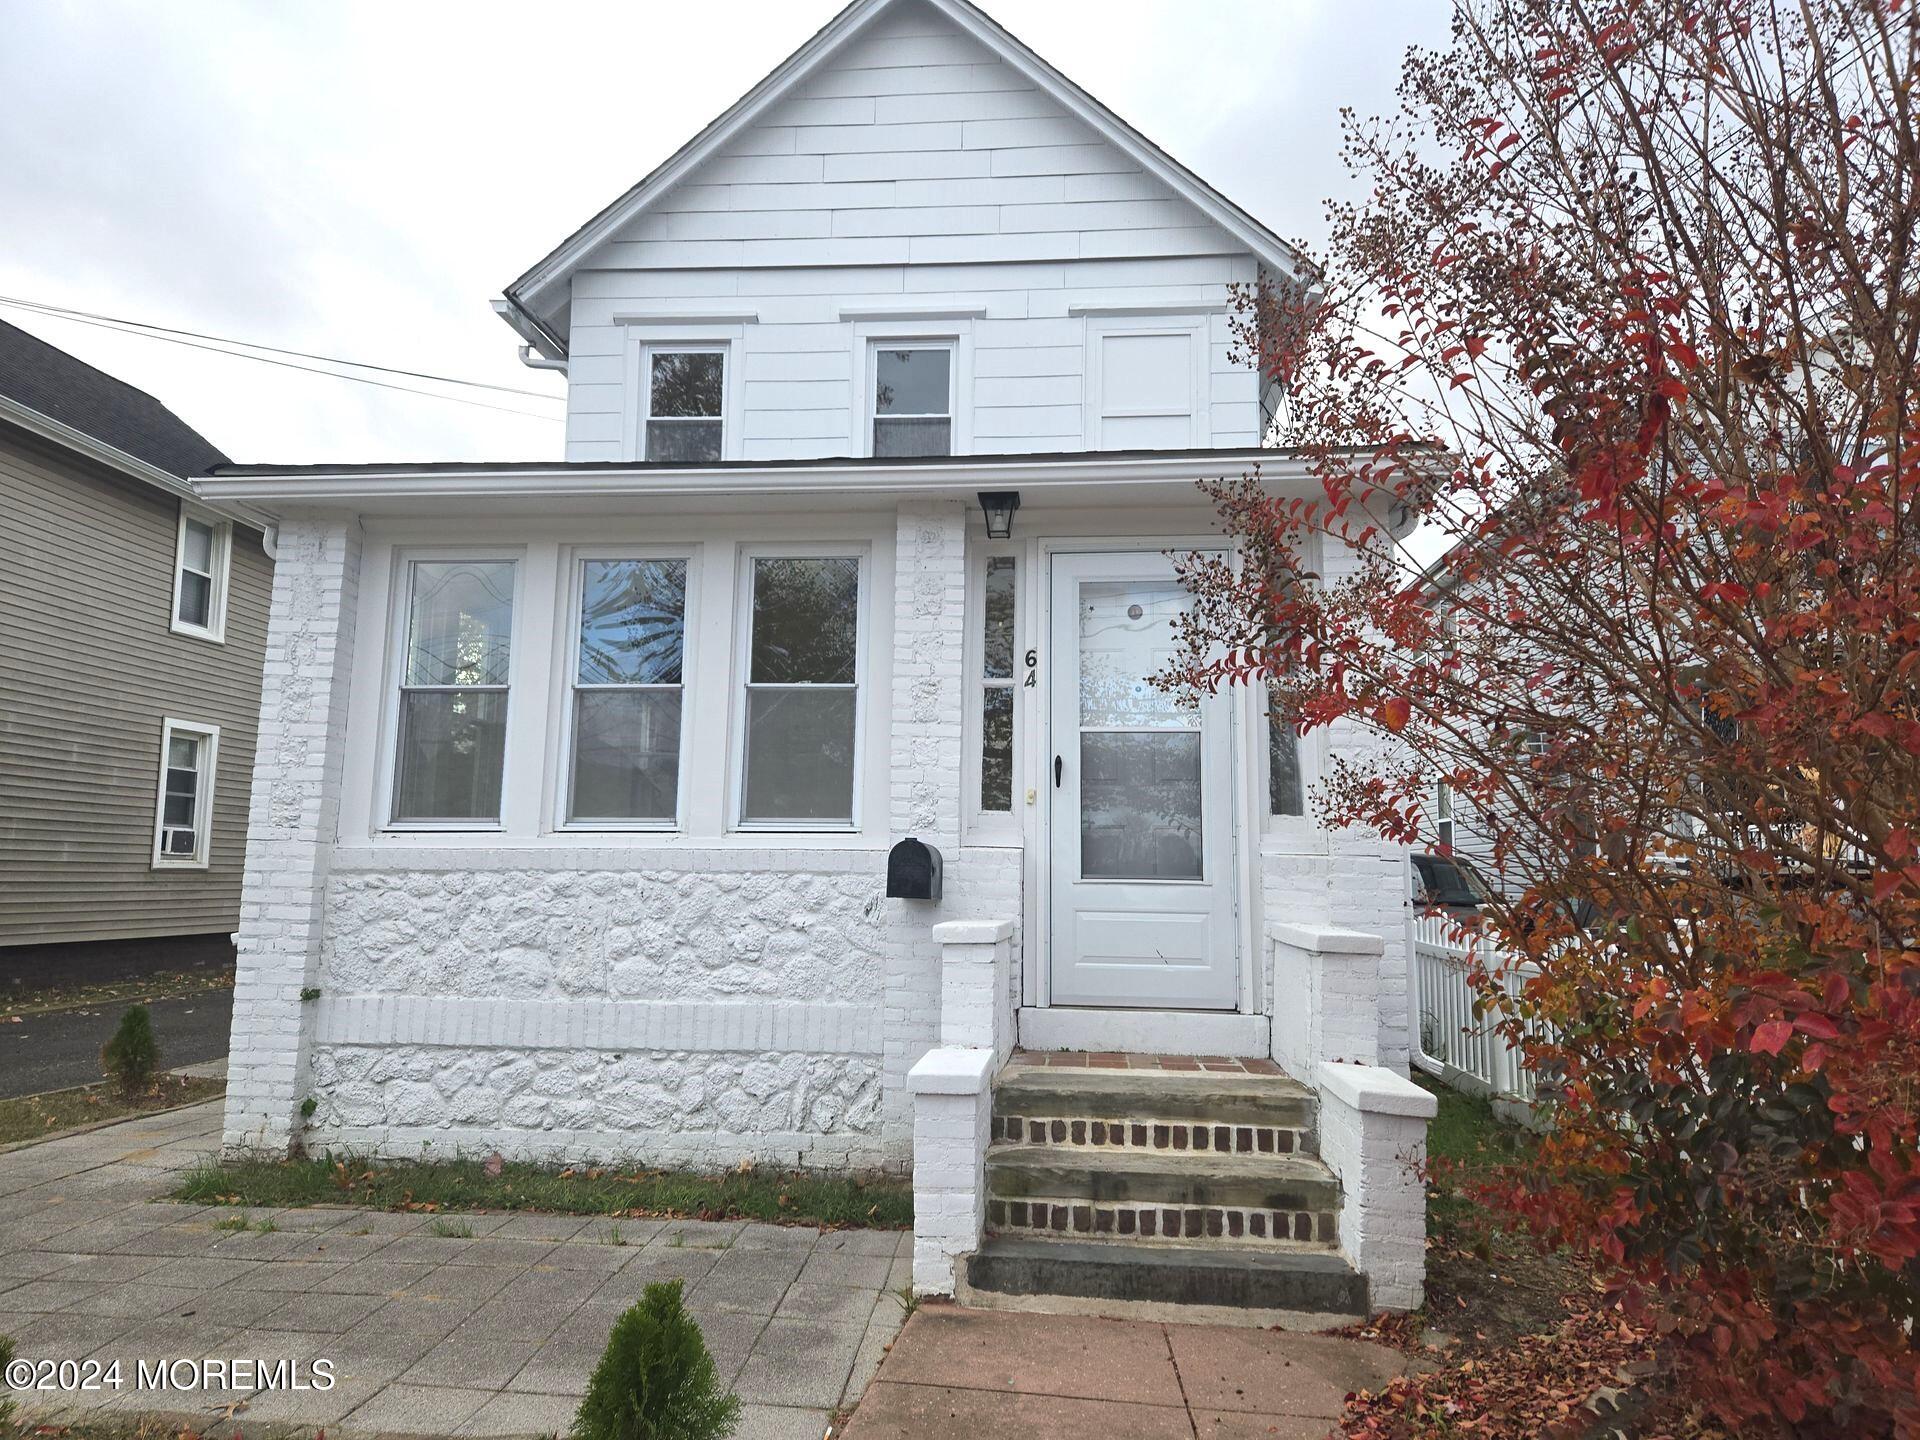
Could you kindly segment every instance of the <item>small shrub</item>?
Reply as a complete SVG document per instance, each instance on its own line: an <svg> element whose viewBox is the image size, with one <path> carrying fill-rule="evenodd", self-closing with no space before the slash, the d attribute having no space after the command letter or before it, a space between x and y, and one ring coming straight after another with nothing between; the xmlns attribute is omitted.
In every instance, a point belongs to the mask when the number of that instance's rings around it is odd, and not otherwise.
<svg viewBox="0 0 1920 1440"><path fill-rule="evenodd" d="M726 1440L738 1423L740 1404L736 1397L723 1390L697 1324L683 1310L681 1281L648 1284L641 1300L615 1322L606 1351L595 1370L572 1427L573 1440Z"/></svg>
<svg viewBox="0 0 1920 1440"><path fill-rule="evenodd" d="M154 1037L150 1014L145 1006L135 1004L126 1010L115 1033L103 1048L101 1055L104 1072L119 1084L124 1094L130 1097L143 1091L150 1085L160 1057L160 1052Z"/></svg>

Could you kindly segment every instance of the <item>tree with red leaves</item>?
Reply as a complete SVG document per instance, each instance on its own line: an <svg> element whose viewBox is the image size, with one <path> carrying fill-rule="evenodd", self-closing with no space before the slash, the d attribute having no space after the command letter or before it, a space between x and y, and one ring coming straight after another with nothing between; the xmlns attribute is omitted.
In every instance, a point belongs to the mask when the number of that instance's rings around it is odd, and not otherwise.
<svg viewBox="0 0 1920 1440"><path fill-rule="evenodd" d="M1242 342L1285 394L1281 437L1309 458L1324 492L1310 502L1275 499L1253 478L1215 488L1239 567L1194 556L1185 571L1197 599L1169 684L1260 684L1302 732L1343 719L1372 727L1382 744L1336 764L1315 799L1325 820L1430 844L1436 781L1478 813L1507 894L1486 916L1503 960L1476 975L1490 1010L1514 961L1539 969L1503 1021L1541 1079L1553 1126L1534 1159L1495 1186L1496 1198L1547 1238L1586 1253L1661 1333L1666 1356L1717 1420L1740 1434L1920 1435L1920 1148L1920 437L1920 136L1915 133L1920 27L1899 0L1458 0L1451 45L1407 56L1397 117L1348 127L1348 160L1369 185L1365 203L1338 209L1316 284L1244 296ZM1442 570L1419 580L1383 536L1394 506L1410 506L1454 541ZM1327 546L1358 551L1337 583L1315 583Z"/></svg>

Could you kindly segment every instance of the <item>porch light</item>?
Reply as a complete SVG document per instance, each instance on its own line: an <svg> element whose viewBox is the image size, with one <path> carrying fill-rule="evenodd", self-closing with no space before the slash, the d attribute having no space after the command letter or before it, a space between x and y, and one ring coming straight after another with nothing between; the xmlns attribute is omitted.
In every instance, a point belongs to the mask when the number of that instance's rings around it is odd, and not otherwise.
<svg viewBox="0 0 1920 1440"><path fill-rule="evenodd" d="M1010 538L1013 514L1020 507L1021 497L1018 491L980 492L978 498L985 514L987 535L992 540L1006 540Z"/></svg>

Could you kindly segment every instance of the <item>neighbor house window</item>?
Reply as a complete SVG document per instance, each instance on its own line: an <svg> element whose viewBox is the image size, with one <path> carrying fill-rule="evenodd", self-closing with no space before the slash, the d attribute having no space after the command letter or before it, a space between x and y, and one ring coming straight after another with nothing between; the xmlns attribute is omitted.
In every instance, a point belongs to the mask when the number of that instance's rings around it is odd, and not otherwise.
<svg viewBox="0 0 1920 1440"><path fill-rule="evenodd" d="M516 567L512 560L416 560L406 562L406 618L399 695L396 778L392 814L396 822L496 822L499 817L508 699L508 683Z"/></svg>
<svg viewBox="0 0 1920 1440"><path fill-rule="evenodd" d="M213 788L217 756L218 729L167 718L162 728L153 866L160 868L206 868L209 858Z"/></svg>
<svg viewBox="0 0 1920 1440"><path fill-rule="evenodd" d="M872 359L872 456L899 458L949 455L953 453L953 397L954 347L951 343L931 344L888 342L875 346Z"/></svg>
<svg viewBox="0 0 1920 1440"><path fill-rule="evenodd" d="M231 525L181 507L177 537L172 630L216 641L223 641L231 546Z"/></svg>
<svg viewBox="0 0 1920 1440"><path fill-rule="evenodd" d="M571 773L567 817L572 822L671 826L677 819L680 764L688 562L676 559L587 559L580 564L580 605L573 689Z"/></svg>
<svg viewBox="0 0 1920 1440"><path fill-rule="evenodd" d="M982 619L983 629L982 662L980 810L987 813L1009 813L1013 807L1016 636L1016 559L1008 555L987 558L983 587Z"/></svg>
<svg viewBox="0 0 1920 1440"><path fill-rule="evenodd" d="M860 561L853 557L760 557L750 561L748 608L749 620L741 822L747 825L849 826L853 821L859 656Z"/></svg>
<svg viewBox="0 0 1920 1440"><path fill-rule="evenodd" d="M652 348L642 351L646 361L646 408L643 418L644 460L686 464L715 463L723 457L726 351L722 348Z"/></svg>

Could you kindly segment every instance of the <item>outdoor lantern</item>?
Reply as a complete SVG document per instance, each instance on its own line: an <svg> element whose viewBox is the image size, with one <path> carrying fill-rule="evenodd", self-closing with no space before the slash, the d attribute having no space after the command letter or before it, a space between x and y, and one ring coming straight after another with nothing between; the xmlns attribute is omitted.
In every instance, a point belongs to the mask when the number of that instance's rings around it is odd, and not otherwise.
<svg viewBox="0 0 1920 1440"><path fill-rule="evenodd" d="M990 539L1005 540L1010 538L1013 513L1020 507L1020 496L1018 491L980 492L978 499L985 513L987 534Z"/></svg>

